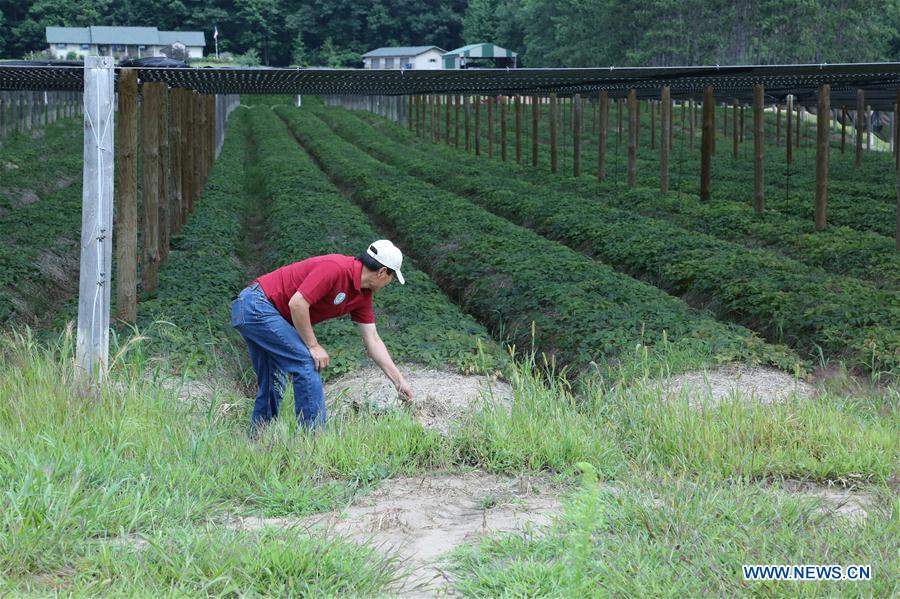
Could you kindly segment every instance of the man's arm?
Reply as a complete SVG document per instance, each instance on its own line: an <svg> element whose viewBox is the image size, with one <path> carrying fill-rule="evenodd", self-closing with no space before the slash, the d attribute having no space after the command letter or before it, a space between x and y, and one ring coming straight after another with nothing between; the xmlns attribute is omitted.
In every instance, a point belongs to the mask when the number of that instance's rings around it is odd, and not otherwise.
<svg viewBox="0 0 900 599"><path fill-rule="evenodd" d="M356 324L368 354L395 386L401 394L404 401L411 401L413 396L411 388L394 363L384 343L378 334L375 324Z"/></svg>
<svg viewBox="0 0 900 599"><path fill-rule="evenodd" d="M313 358L317 371L320 371L328 366L330 358L328 354L323 347L319 345L312 326L309 310L310 305L299 291L293 295L289 301L289 307L291 314L293 325L308 348Z"/></svg>

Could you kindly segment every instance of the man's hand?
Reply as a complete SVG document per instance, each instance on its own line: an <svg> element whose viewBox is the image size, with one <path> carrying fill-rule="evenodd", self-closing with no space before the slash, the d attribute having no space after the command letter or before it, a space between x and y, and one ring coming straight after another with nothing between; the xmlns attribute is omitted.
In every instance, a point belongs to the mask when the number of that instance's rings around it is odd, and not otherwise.
<svg viewBox="0 0 900 599"><path fill-rule="evenodd" d="M397 389L400 394L401 400L405 403L411 403L413 398L413 394L411 388L407 382L401 377L399 384L397 385Z"/></svg>
<svg viewBox="0 0 900 599"><path fill-rule="evenodd" d="M310 353L314 361L316 370L320 371L326 368L329 364L330 358L326 350L322 346L318 344L309 348Z"/></svg>

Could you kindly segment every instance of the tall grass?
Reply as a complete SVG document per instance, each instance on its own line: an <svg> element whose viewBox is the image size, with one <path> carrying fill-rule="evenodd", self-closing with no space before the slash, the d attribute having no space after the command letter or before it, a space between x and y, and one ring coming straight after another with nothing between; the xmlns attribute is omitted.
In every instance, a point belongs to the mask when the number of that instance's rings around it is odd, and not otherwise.
<svg viewBox="0 0 900 599"><path fill-rule="evenodd" d="M894 596L900 568L895 543L900 530L897 501L884 495L865 520L855 525L843 518L823 513L815 501L756 486L724 485L714 480L667 477L657 480L632 479L627 487L602 486L590 481L569 500L564 513L554 527L543 533L498 535L460 549L451 557L451 570L458 579L457 589L465 597L708 597L760 596L773 597L858 596L879 597ZM755 582L743 580L742 564L809 564L872 565L873 579L866 582Z"/></svg>
<svg viewBox="0 0 900 599"><path fill-rule="evenodd" d="M719 510L734 510L764 529L771 514L761 498L750 508L742 502L739 489L757 489L747 482L784 476L869 482L882 487L898 466L897 413L872 404L827 396L811 402L792 401L776 407L736 401L694 412L685 401L665 401L649 388L571 390L560 374L538 368L533 360L519 363L512 379L514 398L509 411L489 399L445 437L424 429L400 407L379 415L338 410L323 431L309 434L287 415L250 442L245 433L252 400L227 387L204 396L185 399L163 365L148 359L148 341L135 334L126 346L115 346L106 385L100 390L85 387L74 378L73 338L70 330L50 345L40 343L26 331L0 336L0 502L0 589L18 594L58 591L77 594L168 595L227 594L241 588L248 594L374 595L394 588L398 565L348 544L310 539L295 530L263 533L229 531L224 525L234 514L297 518L343 505L384 478L439 470L478 468L497 473L542 472L570 477L574 463L591 462L605 479L632 486L634 480L668 478L712 489L738 489L720 501ZM634 529L649 509L637 500L623 507L609 499L603 507L609 548L618 534L626 535L630 560L616 562L626 569L648 558ZM808 548L819 539L807 526L791 533L801 517L778 524L777 533ZM704 520L710 538L702 547L710 554L729 528ZM697 495L688 504L698 519L713 508ZM661 530L679 520L677 512L652 517ZM648 578L645 585L610 588L653 591ZM874 529L861 539L877 540L882 531ZM736 553L720 558L733 567Z"/></svg>

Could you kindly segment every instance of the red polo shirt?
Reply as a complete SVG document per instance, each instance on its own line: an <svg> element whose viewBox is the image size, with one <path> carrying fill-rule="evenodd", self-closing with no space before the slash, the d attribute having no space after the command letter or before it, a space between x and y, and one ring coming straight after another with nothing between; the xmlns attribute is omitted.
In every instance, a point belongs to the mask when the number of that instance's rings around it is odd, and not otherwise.
<svg viewBox="0 0 900 599"><path fill-rule="evenodd" d="M353 322L365 324L375 324L371 289L361 289L361 277L362 263L353 257L337 254L332 254L310 258L282 267L256 279L263 291L284 318L292 323L289 301L298 290L310 305L310 317L313 324L350 313Z"/></svg>

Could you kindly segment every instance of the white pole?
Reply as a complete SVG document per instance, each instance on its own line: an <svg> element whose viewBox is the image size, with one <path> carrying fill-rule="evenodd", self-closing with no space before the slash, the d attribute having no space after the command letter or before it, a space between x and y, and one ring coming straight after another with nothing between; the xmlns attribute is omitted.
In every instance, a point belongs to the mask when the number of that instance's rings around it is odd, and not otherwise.
<svg viewBox="0 0 900 599"><path fill-rule="evenodd" d="M84 155L83 178L83 210L81 244L78 320L76 349L78 374L102 382L102 375L108 359L110 308L110 269L112 253L112 229L114 178L114 90L115 74L113 57L85 57L84 80Z"/></svg>

